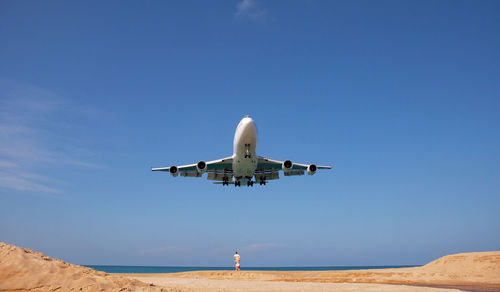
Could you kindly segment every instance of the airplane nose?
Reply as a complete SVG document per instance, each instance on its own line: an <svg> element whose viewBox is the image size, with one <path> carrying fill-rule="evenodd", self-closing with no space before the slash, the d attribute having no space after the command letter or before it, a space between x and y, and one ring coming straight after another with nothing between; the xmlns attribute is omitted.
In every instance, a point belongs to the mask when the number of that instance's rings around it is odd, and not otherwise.
<svg viewBox="0 0 500 292"><path fill-rule="evenodd" d="M253 119L247 116L246 118L245 116L245 125L253 125L255 124Z"/></svg>
<svg viewBox="0 0 500 292"><path fill-rule="evenodd" d="M256 125L254 121L250 118L249 117L249 121L248 119L245 125L245 129L248 131L256 132Z"/></svg>
<svg viewBox="0 0 500 292"><path fill-rule="evenodd" d="M239 129L240 127L243 132L253 131L251 132L256 132L257 130L256 125L254 121L251 117L247 115L241 121L238 127Z"/></svg>

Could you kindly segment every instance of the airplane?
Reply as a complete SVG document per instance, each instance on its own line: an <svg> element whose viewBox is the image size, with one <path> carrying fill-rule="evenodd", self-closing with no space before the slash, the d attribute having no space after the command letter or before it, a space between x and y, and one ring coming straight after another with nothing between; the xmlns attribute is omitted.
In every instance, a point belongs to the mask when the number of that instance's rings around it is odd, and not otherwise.
<svg viewBox="0 0 500 292"><path fill-rule="evenodd" d="M232 156L216 160L206 162L202 160L194 164L156 168L151 168L152 171L161 171L168 172L175 177L179 174L183 177L202 177L203 173L208 173L207 179L215 181L214 183L225 185L234 184L235 188L246 184L248 187L253 186L254 182L259 182L260 185L265 185L270 180L274 180L279 179L279 171L282 170L285 176L292 176L303 175L306 170L309 175L313 175L319 169L331 169L333 166L318 166L315 164L305 164L295 163L290 160L281 161L262 157L256 155L257 141L257 130L255 122L248 114L239 123L236 129L233 146L234 146L234 151Z"/></svg>

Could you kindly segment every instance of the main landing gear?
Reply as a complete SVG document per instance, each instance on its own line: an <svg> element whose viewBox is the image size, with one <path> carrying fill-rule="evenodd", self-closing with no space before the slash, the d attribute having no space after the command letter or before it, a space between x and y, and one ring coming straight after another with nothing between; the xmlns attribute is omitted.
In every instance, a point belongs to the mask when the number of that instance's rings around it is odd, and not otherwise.
<svg viewBox="0 0 500 292"><path fill-rule="evenodd" d="M225 185L229 185L229 177L223 177L223 180L222 185L224 186Z"/></svg>
<svg viewBox="0 0 500 292"><path fill-rule="evenodd" d="M251 180L251 177L246 177L247 181L247 186L249 187L253 187L254 181ZM240 187L241 185L241 183L240 178L235 178L235 179L234 183L235 187ZM227 185L230 183L227 181L223 181L223 185Z"/></svg>

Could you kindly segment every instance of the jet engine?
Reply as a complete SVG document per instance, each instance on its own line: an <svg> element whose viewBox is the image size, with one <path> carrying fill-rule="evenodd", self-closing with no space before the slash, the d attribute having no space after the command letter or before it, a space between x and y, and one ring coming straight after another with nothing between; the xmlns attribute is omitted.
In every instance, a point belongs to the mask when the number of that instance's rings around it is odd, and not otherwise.
<svg viewBox="0 0 500 292"><path fill-rule="evenodd" d="M170 174L174 177L176 177L178 174L178 170L177 166L171 166L169 169Z"/></svg>
<svg viewBox="0 0 500 292"><path fill-rule="evenodd" d="M205 172L207 168L207 165L205 161L200 161L196 164L197 171L201 174Z"/></svg>
<svg viewBox="0 0 500 292"><path fill-rule="evenodd" d="M293 166L293 165L292 161L288 160L285 160L282 165L282 170L285 172L287 172L291 170Z"/></svg>
<svg viewBox="0 0 500 292"><path fill-rule="evenodd" d="M307 171L308 175L313 175L317 170L317 166L314 164L312 164L307 167Z"/></svg>

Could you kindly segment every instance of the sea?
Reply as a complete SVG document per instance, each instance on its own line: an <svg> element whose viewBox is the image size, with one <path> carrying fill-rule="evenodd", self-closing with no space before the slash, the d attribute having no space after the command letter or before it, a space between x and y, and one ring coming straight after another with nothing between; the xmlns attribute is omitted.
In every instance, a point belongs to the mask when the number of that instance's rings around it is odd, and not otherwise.
<svg viewBox="0 0 500 292"><path fill-rule="evenodd" d="M234 270L234 267L199 267L177 266L124 266L102 265L84 265L87 267L100 271L111 273L174 273L194 271L219 270ZM310 267L242 267L241 270L252 271L318 271L351 270L374 269L399 268L410 267L418 267L415 265L406 265L404 266L332 266Z"/></svg>

